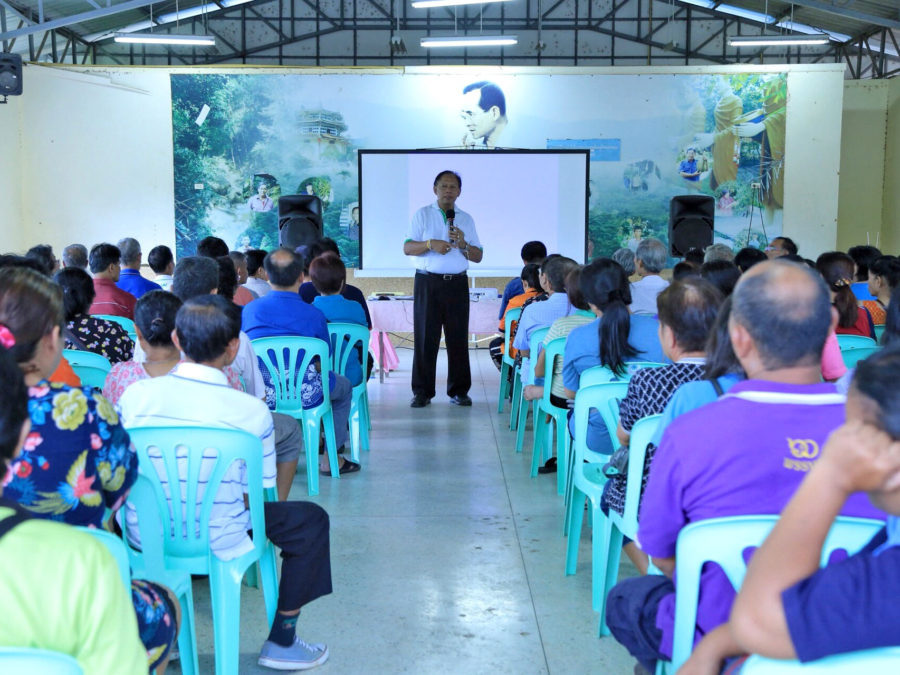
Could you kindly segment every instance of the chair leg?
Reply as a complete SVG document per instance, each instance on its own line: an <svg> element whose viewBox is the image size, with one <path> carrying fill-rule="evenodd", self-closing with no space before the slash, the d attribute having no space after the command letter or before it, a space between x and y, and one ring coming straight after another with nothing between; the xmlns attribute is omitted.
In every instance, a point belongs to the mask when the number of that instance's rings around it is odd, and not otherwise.
<svg viewBox="0 0 900 675"><path fill-rule="evenodd" d="M604 587L601 594L599 610L600 614L599 625L599 636L603 637L611 634L605 619L605 613L607 597L612 588L617 582L622 549L623 533L607 517L606 521L608 533L606 559L606 573L603 581Z"/></svg>
<svg viewBox="0 0 900 675"><path fill-rule="evenodd" d="M269 540L259 561L259 571L262 582L262 586L268 621L270 629L274 621L277 610L279 595L278 577L274 544Z"/></svg>
<svg viewBox="0 0 900 675"><path fill-rule="evenodd" d="M598 504L591 500L592 528L592 606L595 611L601 611L603 603L602 598L604 593L607 568L607 557L609 548L611 525L609 519L604 516Z"/></svg>
<svg viewBox="0 0 900 675"><path fill-rule="evenodd" d="M318 425L312 422L304 421L303 428L306 461L308 496L314 496L319 494L319 469L318 450L319 444Z"/></svg>
<svg viewBox="0 0 900 675"><path fill-rule="evenodd" d="M569 520L573 506L574 492L574 480L576 468L574 465L575 459L575 453L570 440L569 445L569 453L566 473L565 504L565 514L563 526L563 536L569 536Z"/></svg>
<svg viewBox="0 0 900 675"><path fill-rule="evenodd" d="M569 471L570 438L564 417L554 416L554 422L556 431L557 463L557 490L559 495L564 495L565 493Z"/></svg>
<svg viewBox="0 0 900 675"><path fill-rule="evenodd" d="M519 411L517 427L516 445L515 450L517 454L523 451L525 428L527 424L528 411L530 406L528 401L527 401L522 398L519 404Z"/></svg>
<svg viewBox="0 0 900 675"><path fill-rule="evenodd" d="M238 675L240 647L240 582L234 578L237 568L227 563L219 564L214 563L211 567L209 579L213 621L215 665L217 675Z"/></svg>
<svg viewBox="0 0 900 675"><path fill-rule="evenodd" d="M332 478L340 478L340 470L337 451L336 441L333 417L333 413L330 411L323 415L321 421L324 426L326 447L328 455Z"/></svg>
<svg viewBox="0 0 900 675"><path fill-rule="evenodd" d="M183 675L197 675L199 670L196 640L194 609L191 584L189 576L182 592L178 597L181 607L181 623L179 631L178 643L180 655L180 664Z"/></svg>
<svg viewBox="0 0 900 675"><path fill-rule="evenodd" d="M501 364L498 402L498 413L502 413L505 399L508 394L508 379L509 365L505 361Z"/></svg>
<svg viewBox="0 0 900 675"><path fill-rule="evenodd" d="M547 424L545 415L538 406L533 421L534 430L533 431L532 456L531 471L530 476L533 478L537 476L542 454L543 446L547 443L544 437L547 429Z"/></svg>
<svg viewBox="0 0 900 675"><path fill-rule="evenodd" d="M516 431L519 415L519 410L523 401L522 396L522 390L521 381L518 374L518 371L514 371L513 376L513 387L510 412L510 421L509 426L512 431Z"/></svg>
<svg viewBox="0 0 900 675"><path fill-rule="evenodd" d="M349 435L351 456L351 460L358 463L360 457L361 435L361 430L362 422L358 403L354 402L351 407L348 423L349 425Z"/></svg>
<svg viewBox="0 0 900 675"><path fill-rule="evenodd" d="M577 486L574 486L568 521L568 536L565 574L570 575L575 574L577 567L578 555L586 496Z"/></svg>

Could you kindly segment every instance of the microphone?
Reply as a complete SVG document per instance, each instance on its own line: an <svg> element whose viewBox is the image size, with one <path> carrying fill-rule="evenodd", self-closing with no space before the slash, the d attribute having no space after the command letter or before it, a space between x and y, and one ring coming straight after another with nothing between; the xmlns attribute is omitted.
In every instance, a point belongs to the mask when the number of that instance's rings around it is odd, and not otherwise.
<svg viewBox="0 0 900 675"><path fill-rule="evenodd" d="M455 210L451 208L446 211L446 217L450 232L452 232L455 228L454 222L455 216ZM457 247L457 243L455 240L451 239L450 243L451 247Z"/></svg>

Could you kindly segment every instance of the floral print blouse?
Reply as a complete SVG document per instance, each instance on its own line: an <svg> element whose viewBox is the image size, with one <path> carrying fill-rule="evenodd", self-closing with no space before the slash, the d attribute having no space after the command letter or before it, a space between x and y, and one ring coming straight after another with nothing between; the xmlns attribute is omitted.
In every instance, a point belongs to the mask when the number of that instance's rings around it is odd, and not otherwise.
<svg viewBox="0 0 900 675"><path fill-rule="evenodd" d="M81 314L67 324L66 329L74 334L83 343L87 350L105 357L113 364L131 359L134 349L134 344L125 329L118 323L88 315ZM65 349L81 349L77 344L66 335L65 344Z"/></svg>
<svg viewBox="0 0 900 675"><path fill-rule="evenodd" d="M45 380L29 388L29 410L32 426L21 456L12 462L4 496L14 500L37 516L76 525L101 527L106 507L115 510L122 504L137 476L138 468L137 456L113 406L103 397L99 389L89 387L75 388Z"/></svg>

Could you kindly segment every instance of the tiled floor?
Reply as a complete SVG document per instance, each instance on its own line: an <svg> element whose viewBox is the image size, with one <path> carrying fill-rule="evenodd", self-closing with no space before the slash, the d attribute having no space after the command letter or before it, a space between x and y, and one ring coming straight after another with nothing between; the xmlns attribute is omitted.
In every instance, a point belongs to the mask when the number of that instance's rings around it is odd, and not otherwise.
<svg viewBox="0 0 900 675"><path fill-rule="evenodd" d="M310 642L327 642L332 656L319 672L346 673L632 673L632 659L612 638L596 638L598 616L590 608L590 530L584 531L577 575L564 577L565 540L562 536L562 499L556 495L554 475L530 479L530 432L523 455L514 454L514 434L508 430L508 412L496 413L498 374L485 350L472 351L473 408L455 408L441 392L426 409L409 409L411 351L400 350L401 366L381 384L374 378L369 385L373 422L371 452L362 456L363 471L340 480L322 479L320 495L313 499L330 513L334 593L309 605L302 612L297 633ZM241 673L271 672L256 665L258 650L267 633L261 591L245 587L242 600ZM213 672L211 623L206 582L197 580L195 590L201 672ZM307 499L302 468L291 493L292 499ZM443 351L439 359L438 390L445 386L446 363ZM624 561L622 575L636 573Z"/></svg>

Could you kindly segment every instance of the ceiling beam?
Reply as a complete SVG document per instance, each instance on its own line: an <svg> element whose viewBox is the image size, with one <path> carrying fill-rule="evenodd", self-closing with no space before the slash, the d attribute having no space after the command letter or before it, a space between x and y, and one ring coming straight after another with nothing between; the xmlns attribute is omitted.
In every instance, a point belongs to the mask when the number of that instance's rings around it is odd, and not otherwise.
<svg viewBox="0 0 900 675"><path fill-rule="evenodd" d="M29 26L9 31L0 35L0 41L7 40L22 36L63 27L112 15L153 4L157 0L128 0L117 4L52 20L35 23Z"/></svg>
<svg viewBox="0 0 900 675"><path fill-rule="evenodd" d="M826 0L790 0L794 5L808 8L870 24L895 29L900 29L900 20L892 19L879 16L856 10L846 5L840 5L835 2Z"/></svg>

